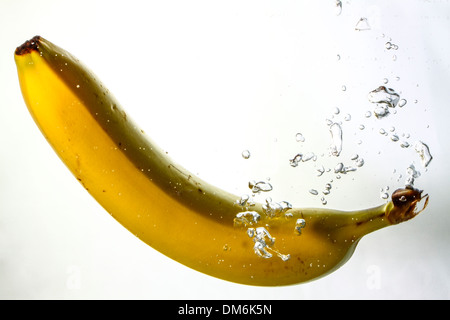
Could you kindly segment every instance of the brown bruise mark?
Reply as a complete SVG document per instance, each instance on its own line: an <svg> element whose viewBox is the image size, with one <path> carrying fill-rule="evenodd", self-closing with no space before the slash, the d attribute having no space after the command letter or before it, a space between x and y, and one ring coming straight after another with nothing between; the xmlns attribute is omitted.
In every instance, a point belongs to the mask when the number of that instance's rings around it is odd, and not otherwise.
<svg viewBox="0 0 450 320"><path fill-rule="evenodd" d="M33 51L38 51L40 39L42 38L38 35L36 35L36 36L29 40L28 40L25 42L20 46L16 48L15 53L17 55L23 55L31 53Z"/></svg>

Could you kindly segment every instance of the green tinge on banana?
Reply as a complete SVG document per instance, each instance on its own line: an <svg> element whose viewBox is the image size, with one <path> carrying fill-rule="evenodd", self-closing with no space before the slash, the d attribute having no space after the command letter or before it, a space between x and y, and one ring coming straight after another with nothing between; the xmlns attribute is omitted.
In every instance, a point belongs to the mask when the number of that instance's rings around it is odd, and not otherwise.
<svg viewBox="0 0 450 320"><path fill-rule="evenodd" d="M411 188L400 189L393 193L392 201L374 208L349 212L328 209L302 208L287 208L269 215L260 203L251 206L239 205L239 197L217 188L202 180L174 162L138 128L114 97L92 72L71 54L37 35L16 49L15 57L21 89L26 104L34 120L51 146L81 184L117 221L147 244L176 261L206 274L226 280L249 285L274 286L294 284L316 279L335 270L350 258L358 242L364 235L384 227L411 219L426 207L429 195L422 197L422 191ZM416 206L424 197L426 202L420 211Z"/></svg>

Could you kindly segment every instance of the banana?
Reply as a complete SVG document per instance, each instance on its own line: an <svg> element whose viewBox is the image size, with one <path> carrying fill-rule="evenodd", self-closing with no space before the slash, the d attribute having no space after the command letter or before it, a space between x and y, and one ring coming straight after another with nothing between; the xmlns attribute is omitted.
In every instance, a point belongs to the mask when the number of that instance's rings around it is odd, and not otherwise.
<svg viewBox="0 0 450 320"><path fill-rule="evenodd" d="M281 286L311 281L335 271L351 257L359 240L370 232L411 219L424 209L428 202L428 195L422 196L422 191L409 187L393 192L392 201L376 207L363 210L349 211L255 204L243 203L239 197L218 188L197 177L173 161L136 125L114 97L93 73L71 54L41 37L37 36L16 48L15 58L20 86L24 100L35 122L56 153L86 190L120 223L137 237L153 248L184 265L211 276L237 283L259 286ZM418 205L424 198L425 203L420 210Z"/></svg>

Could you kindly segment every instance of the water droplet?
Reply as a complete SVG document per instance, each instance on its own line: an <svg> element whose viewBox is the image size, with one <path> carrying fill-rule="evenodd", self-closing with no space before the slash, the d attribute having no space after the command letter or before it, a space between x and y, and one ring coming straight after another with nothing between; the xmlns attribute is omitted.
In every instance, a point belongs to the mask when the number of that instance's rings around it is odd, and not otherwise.
<svg viewBox="0 0 450 320"><path fill-rule="evenodd" d="M432 159L432 156L427 145L421 141L417 141L414 145L414 148L415 150L418 154L421 160L422 165L425 169L428 166Z"/></svg>
<svg viewBox="0 0 450 320"><path fill-rule="evenodd" d="M323 197L322 196L321 201L322 205L326 205L327 204L327 200Z"/></svg>
<svg viewBox="0 0 450 320"><path fill-rule="evenodd" d="M331 134L331 136L332 142L330 147L330 151L333 156L339 156L342 150L342 145L343 141L342 132L341 126L337 123L334 123L330 126L329 130Z"/></svg>
<svg viewBox="0 0 450 320"><path fill-rule="evenodd" d="M366 31L371 29L371 28L368 22L367 18L363 18L365 17L361 18L360 18L355 27L355 30L360 31Z"/></svg>
<svg viewBox="0 0 450 320"><path fill-rule="evenodd" d="M366 118L370 118L372 114L372 112L370 111L366 111L365 116Z"/></svg>
<svg viewBox="0 0 450 320"><path fill-rule="evenodd" d="M350 114L346 114L344 118L345 121L350 121L351 119L351 115Z"/></svg>
<svg viewBox="0 0 450 320"><path fill-rule="evenodd" d="M366 127L362 124L360 124L359 127L360 130L364 130L365 128Z"/></svg>
<svg viewBox="0 0 450 320"><path fill-rule="evenodd" d="M341 89L342 91L346 91L347 89L348 88L344 85L342 85Z"/></svg>
<svg viewBox="0 0 450 320"><path fill-rule="evenodd" d="M244 150L242 153L242 157L245 159L249 159L250 158L250 154L249 150Z"/></svg>
<svg viewBox="0 0 450 320"><path fill-rule="evenodd" d="M304 135L303 137L302 133L297 133L295 137L297 142L304 142L305 140Z"/></svg>
<svg viewBox="0 0 450 320"><path fill-rule="evenodd" d="M309 192L310 194L314 195L318 195L318 191L314 189L310 189Z"/></svg>

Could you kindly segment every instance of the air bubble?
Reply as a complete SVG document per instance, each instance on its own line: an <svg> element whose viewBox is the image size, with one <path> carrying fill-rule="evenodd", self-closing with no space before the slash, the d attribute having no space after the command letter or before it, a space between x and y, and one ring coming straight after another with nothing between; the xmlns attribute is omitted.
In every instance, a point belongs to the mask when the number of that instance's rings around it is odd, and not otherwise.
<svg viewBox="0 0 450 320"><path fill-rule="evenodd" d="M392 135L391 136L391 141L395 142L399 141L399 139L398 135L394 134Z"/></svg>
<svg viewBox="0 0 450 320"><path fill-rule="evenodd" d="M305 220L300 218L296 220L295 230L299 236L300 235L302 234L302 230L305 226L306 225L306 221Z"/></svg>
<svg viewBox="0 0 450 320"><path fill-rule="evenodd" d="M368 98L371 103L377 103L377 104L381 103L385 104L390 107L393 108L398 104L400 97L399 95L394 89L385 87L386 86L381 86L374 90L369 93Z"/></svg>
<svg viewBox="0 0 450 320"><path fill-rule="evenodd" d="M420 172L416 170L415 166L412 163L406 170L406 175L405 186L408 187L413 187L414 185L415 179L420 177Z"/></svg>
<svg viewBox="0 0 450 320"><path fill-rule="evenodd" d="M304 142L305 140L305 139L302 133L297 133L295 136L297 142Z"/></svg>
<svg viewBox="0 0 450 320"><path fill-rule="evenodd" d="M270 258L274 255L270 252L274 252L278 257L282 259L282 261L286 261L290 259L290 255L281 253L277 250L272 247L275 243L275 239L270 234L264 227L259 227L255 229L250 227L247 231L247 235L251 238L253 238L254 244L254 253L259 256L266 259Z"/></svg>
<svg viewBox="0 0 450 320"><path fill-rule="evenodd" d="M342 150L343 139L342 134L342 130L341 126L337 123L332 123L329 129L329 130L331 134L331 138L332 142L330 147L330 151L333 156L339 156Z"/></svg>
<svg viewBox="0 0 450 320"><path fill-rule="evenodd" d="M236 203L241 206L243 207L249 205L247 206L252 206L256 204L251 200L249 195L245 194L240 197L240 199L236 200Z"/></svg>
<svg viewBox="0 0 450 320"><path fill-rule="evenodd" d="M316 169L317 173L317 176L322 176L325 171L325 168L322 166Z"/></svg>
<svg viewBox="0 0 450 320"><path fill-rule="evenodd" d="M288 202L286 201L276 202L272 202L272 198L267 198L266 200L266 204L263 205L262 208L265 214L270 218L277 217L284 213L290 209L292 209L292 205Z"/></svg>
<svg viewBox="0 0 450 320"><path fill-rule="evenodd" d="M422 165L425 169L428 166L432 159L432 156L427 145L421 141L417 141L414 145L414 148L415 150L418 154L421 160Z"/></svg>
<svg viewBox="0 0 450 320"><path fill-rule="evenodd" d="M294 158L289 160L290 161L290 165L293 167L297 167L299 162L302 160L303 155L299 153L300 154L297 154Z"/></svg>
<svg viewBox="0 0 450 320"><path fill-rule="evenodd" d="M246 226L250 225L255 224L260 220L260 214L254 211L244 211L246 212L242 212L238 213L234 219L234 225L237 226L243 225Z"/></svg>
<svg viewBox="0 0 450 320"><path fill-rule="evenodd" d="M338 17L342 12L342 1L340 0L336 0L335 5L335 12Z"/></svg>
<svg viewBox="0 0 450 320"><path fill-rule="evenodd" d="M245 159L249 159L250 157L250 151L248 150L244 150L242 153L242 157Z"/></svg>
<svg viewBox="0 0 450 320"><path fill-rule="evenodd" d="M367 18L363 18L365 17L361 18L360 18L355 27L355 30L360 31L366 31L371 29L371 28L368 22Z"/></svg>
<svg viewBox="0 0 450 320"><path fill-rule="evenodd" d="M254 193L264 192L268 192L272 190L273 188L271 184L267 182L263 181L256 182L253 180L248 183L249 187L252 191Z"/></svg>

